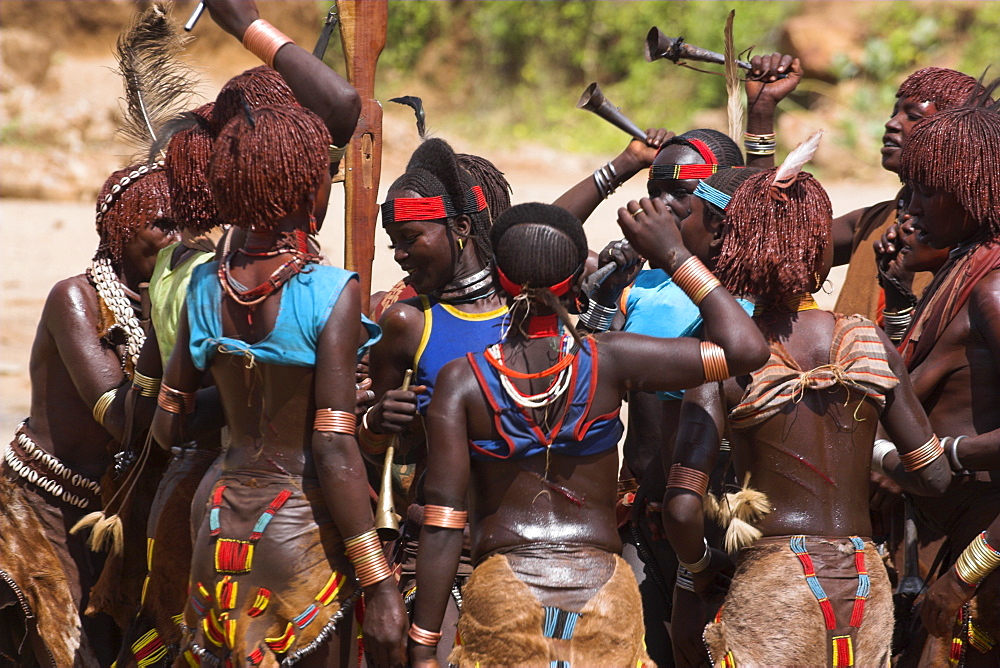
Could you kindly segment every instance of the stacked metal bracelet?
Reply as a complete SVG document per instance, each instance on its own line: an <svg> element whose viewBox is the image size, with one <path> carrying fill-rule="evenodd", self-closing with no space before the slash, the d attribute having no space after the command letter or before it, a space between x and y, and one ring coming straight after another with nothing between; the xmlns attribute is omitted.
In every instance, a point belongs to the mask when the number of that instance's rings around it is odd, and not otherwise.
<svg viewBox="0 0 1000 668"><path fill-rule="evenodd" d="M894 443L886 439L877 439L874 443L872 454L871 470L885 476L885 472L883 463L885 457L889 452L896 451L896 447Z"/></svg>
<svg viewBox="0 0 1000 668"><path fill-rule="evenodd" d="M353 565L358 579L362 587L368 587L392 576L392 572L387 562L375 528L361 534L344 540L346 554Z"/></svg>
<svg viewBox="0 0 1000 668"><path fill-rule="evenodd" d="M720 281L704 265L698 257L692 256L673 272L672 281L685 292L695 305L699 305L712 291L721 286Z"/></svg>
<svg viewBox="0 0 1000 668"><path fill-rule="evenodd" d="M591 298L588 301L587 309L579 315L579 321L585 326L593 332L603 332L607 331L611 328L615 316L618 311L616 306L610 307L602 305L595 299Z"/></svg>
<svg viewBox="0 0 1000 668"><path fill-rule="evenodd" d="M134 390L140 393L140 396L152 398L158 396L162 379L146 376L136 370L133 374L132 382L132 386Z"/></svg>
<svg viewBox="0 0 1000 668"><path fill-rule="evenodd" d="M114 388L102 394L93 407L92 412L95 421L103 426L107 410L116 397L117 392L117 388Z"/></svg>
<svg viewBox="0 0 1000 668"><path fill-rule="evenodd" d="M985 532L981 532L962 553L955 564L956 573L963 582L972 587L976 587L984 579L1000 566L1000 551L992 547L987 541Z"/></svg>
<svg viewBox="0 0 1000 668"><path fill-rule="evenodd" d="M344 157L348 146L346 143L343 147L339 147L333 144L328 145L329 155L329 162L332 164L339 163Z"/></svg>
<svg viewBox="0 0 1000 668"><path fill-rule="evenodd" d="M932 434L931 438L924 444L918 448L908 453L901 453L899 457L904 469L908 472L916 471L928 465L945 452L937 436Z"/></svg>
<svg viewBox="0 0 1000 668"><path fill-rule="evenodd" d="M666 487L684 489L695 493L702 498L707 490L709 479L708 475L699 470L683 466L679 463L674 463L670 469Z"/></svg>
<svg viewBox="0 0 1000 668"><path fill-rule="evenodd" d="M354 436L356 431L357 423L356 415L352 412L334 410L330 408L322 408L315 411L313 430L320 432L329 432Z"/></svg>
<svg viewBox="0 0 1000 668"><path fill-rule="evenodd" d="M596 188L603 199L607 199L619 186L617 172L612 163L608 162L593 173L593 177Z"/></svg>
<svg viewBox="0 0 1000 668"><path fill-rule="evenodd" d="M702 360L705 379L708 382L725 380L730 377L724 349L717 344L707 341L703 341L700 345L700 349Z"/></svg>
<svg viewBox="0 0 1000 668"><path fill-rule="evenodd" d="M697 562L689 564L678 559L679 565L687 569L692 574L696 574L705 570L709 565L711 558L711 552L706 539L703 538L704 546L705 550L703 555Z"/></svg>
<svg viewBox="0 0 1000 668"><path fill-rule="evenodd" d="M691 592L695 592L693 581L692 574L686 567L678 565L675 586L681 589Z"/></svg>
<svg viewBox="0 0 1000 668"><path fill-rule="evenodd" d="M408 637L418 644L430 647L437 647L442 637L442 632L432 632L421 628L412 622L408 632Z"/></svg>
<svg viewBox="0 0 1000 668"><path fill-rule="evenodd" d="M294 43L294 41L267 21L263 19L256 19L246 30L242 40L243 46L270 67L273 67L274 58L279 49L287 43Z"/></svg>
<svg viewBox="0 0 1000 668"><path fill-rule="evenodd" d="M967 468L963 467L958 456L957 449L959 442L968 436L961 435L956 437L945 437L941 439L942 448L946 451L951 469L955 472L963 475L967 475L971 473Z"/></svg>
<svg viewBox="0 0 1000 668"><path fill-rule="evenodd" d="M914 311L914 307L910 307L896 312L883 311L883 315L885 326L884 328L887 335L894 343L900 342L911 324Z"/></svg>
<svg viewBox="0 0 1000 668"><path fill-rule="evenodd" d="M160 390L157 399L158 406L164 410L173 414L184 415L190 414L194 412L196 400L196 393L192 392L183 392L170 387L161 381Z"/></svg>
<svg viewBox="0 0 1000 668"><path fill-rule="evenodd" d="M776 147L776 133L760 134L754 134L748 132L744 134L744 147L748 155L774 155Z"/></svg>
<svg viewBox="0 0 1000 668"><path fill-rule="evenodd" d="M426 526L461 530L465 528L468 518L468 511L459 511L451 507L427 504L424 508L424 516L423 525Z"/></svg>

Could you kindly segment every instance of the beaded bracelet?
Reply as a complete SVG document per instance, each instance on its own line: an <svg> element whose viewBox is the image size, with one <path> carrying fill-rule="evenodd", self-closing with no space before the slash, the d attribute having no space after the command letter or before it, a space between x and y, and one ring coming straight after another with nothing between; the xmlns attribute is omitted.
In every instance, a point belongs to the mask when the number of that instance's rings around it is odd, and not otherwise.
<svg viewBox="0 0 1000 668"><path fill-rule="evenodd" d="M596 299L589 299L587 308L579 317L579 321L585 326L593 332L604 332L609 330L613 323L614 318L618 311L617 307L609 307L598 303Z"/></svg>
<svg viewBox="0 0 1000 668"><path fill-rule="evenodd" d="M693 255L674 271L672 278L674 283L684 291L694 304L699 306L706 296L721 285L720 281L707 269L698 257Z"/></svg>
<svg viewBox="0 0 1000 668"><path fill-rule="evenodd" d="M429 504L424 506L424 516L423 525L426 526L462 530L466 525L468 517L468 511L459 511L451 507L432 505Z"/></svg>
<svg viewBox="0 0 1000 668"><path fill-rule="evenodd" d="M270 67L273 67L274 56L283 45L295 42L264 19L257 19L246 29L242 41L243 46Z"/></svg>
<svg viewBox="0 0 1000 668"><path fill-rule="evenodd" d="M432 632L421 628L415 624L411 624L408 633L408 637L418 644L430 647L437 647L442 637L442 632Z"/></svg>
<svg viewBox="0 0 1000 668"><path fill-rule="evenodd" d="M678 463L674 463L670 469L666 487L669 489L672 488L684 489L695 493L702 498L706 492L709 482L709 478L707 474L696 469L686 467Z"/></svg>
<svg viewBox="0 0 1000 668"><path fill-rule="evenodd" d="M313 430L320 432L329 432L354 436L356 431L357 423L356 415L352 412L334 410L330 408L322 408L315 411Z"/></svg>
<svg viewBox="0 0 1000 668"><path fill-rule="evenodd" d="M146 376L137 371L133 371L133 389L139 392L142 397L157 397L161 382L161 378L157 378Z"/></svg>
<svg viewBox="0 0 1000 668"><path fill-rule="evenodd" d="M705 380L709 382L714 381L721 381L730 377L724 349L720 346L712 342L706 341L700 342L700 349L702 360Z"/></svg>
<svg viewBox="0 0 1000 668"><path fill-rule="evenodd" d="M928 465L938 457L945 453L937 436L932 434L931 438L924 444L918 448L908 453L900 453L899 457L905 471L910 472L916 471Z"/></svg>
<svg viewBox="0 0 1000 668"><path fill-rule="evenodd" d="M112 389L107 391L100 396L93 407L92 412L95 421L103 426L107 410L115 398L117 393L117 388Z"/></svg>
<svg viewBox="0 0 1000 668"><path fill-rule="evenodd" d="M1000 565L1000 551L992 547L988 542L984 531L975 538L961 554L955 565L956 575L966 584L972 587L976 587Z"/></svg>
<svg viewBox="0 0 1000 668"><path fill-rule="evenodd" d="M354 566L356 575L362 587L368 587L392 576L392 572L387 563L376 530L373 528L363 533L344 540L346 554Z"/></svg>
<svg viewBox="0 0 1000 668"><path fill-rule="evenodd" d="M159 407L168 412L176 414L189 414L193 412L195 408L196 394L193 392L183 392L170 387L164 383L161 382L160 390L157 399L157 403Z"/></svg>
<svg viewBox="0 0 1000 668"><path fill-rule="evenodd" d="M685 563L679 559L678 560L679 565L685 568L693 574L699 573L705 570L709 565L711 558L711 552L706 539L703 539L705 551L702 557L696 562L692 564Z"/></svg>

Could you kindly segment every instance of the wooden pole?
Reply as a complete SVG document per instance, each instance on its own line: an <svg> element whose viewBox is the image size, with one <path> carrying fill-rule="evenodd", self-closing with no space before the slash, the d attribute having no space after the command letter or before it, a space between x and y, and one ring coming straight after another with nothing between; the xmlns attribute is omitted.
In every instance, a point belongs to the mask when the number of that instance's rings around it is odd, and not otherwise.
<svg viewBox="0 0 1000 668"><path fill-rule="evenodd" d="M378 58L385 45L387 18L387 0L337 0L348 81L359 91L362 102L361 115L346 154L345 197L345 268L359 273L363 311L368 314L375 246L375 228L378 216L378 192L381 163L382 131L382 107L375 97L375 74Z"/></svg>

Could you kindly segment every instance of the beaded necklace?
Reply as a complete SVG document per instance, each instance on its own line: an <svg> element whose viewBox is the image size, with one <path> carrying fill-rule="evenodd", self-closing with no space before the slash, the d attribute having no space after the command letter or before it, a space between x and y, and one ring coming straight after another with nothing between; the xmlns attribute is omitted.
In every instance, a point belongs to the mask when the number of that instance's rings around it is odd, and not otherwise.
<svg viewBox="0 0 1000 668"><path fill-rule="evenodd" d="M300 229L294 232L282 234L275 245L267 248L257 247L238 248L230 252L219 262L218 275L222 287L227 296L239 304L248 307L248 323L252 324L252 320L254 307L276 292L295 275L304 270L308 265L319 261L319 256L308 252L306 236ZM274 257L285 254L292 255L289 259L272 272L265 281L253 288L247 288L232 277L230 265L233 258L238 252L249 257Z"/></svg>
<svg viewBox="0 0 1000 668"><path fill-rule="evenodd" d="M108 333L116 329L122 330L126 336L127 343L125 352L121 358L121 367L127 378L131 378L141 349L145 340L145 334L135 314L139 296L122 284L114 270L109 258L100 257L94 259L86 271L88 278L95 288L99 297L106 305L114 317L115 323L108 329Z"/></svg>
<svg viewBox="0 0 1000 668"><path fill-rule="evenodd" d="M567 334L562 334L559 347L559 360L552 366L539 372L531 373L520 372L510 368L505 363L502 343L495 344L487 348L485 355L487 362L498 371L501 385L510 398L518 405L524 408L545 408L564 395L570 386L574 375L573 363L577 353L573 338ZM553 380L543 392L536 394L524 394L512 384L511 378L526 379L534 379L553 376Z"/></svg>

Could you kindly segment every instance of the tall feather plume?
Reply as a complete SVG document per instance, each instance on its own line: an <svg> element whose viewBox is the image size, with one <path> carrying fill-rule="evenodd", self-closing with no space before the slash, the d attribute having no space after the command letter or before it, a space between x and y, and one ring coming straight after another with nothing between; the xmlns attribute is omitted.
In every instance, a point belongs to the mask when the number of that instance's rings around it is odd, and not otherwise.
<svg viewBox="0 0 1000 668"><path fill-rule="evenodd" d="M803 167L814 155L825 131L821 129L816 131L804 142L800 144L788 154L777 170L771 187L786 188L792 184Z"/></svg>
<svg viewBox="0 0 1000 668"><path fill-rule="evenodd" d="M727 107L729 134L733 141L740 145L742 138L744 115L744 110L740 80L738 75L737 60L733 37L733 24L736 10L731 10L727 18L724 31L725 43L725 74L728 99Z"/></svg>
<svg viewBox="0 0 1000 668"><path fill-rule="evenodd" d="M169 19L164 5L156 3L134 20L118 39L116 53L120 73L123 79L125 90L122 135L137 147L140 154L146 154L156 142L161 127L169 120L190 106L197 82L194 70L180 61L178 57L188 40Z"/></svg>

